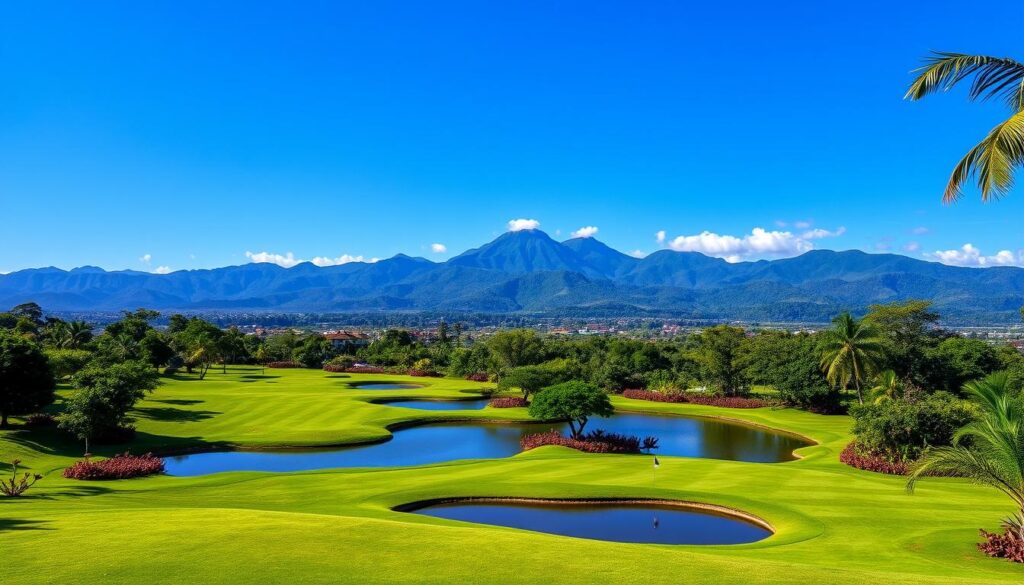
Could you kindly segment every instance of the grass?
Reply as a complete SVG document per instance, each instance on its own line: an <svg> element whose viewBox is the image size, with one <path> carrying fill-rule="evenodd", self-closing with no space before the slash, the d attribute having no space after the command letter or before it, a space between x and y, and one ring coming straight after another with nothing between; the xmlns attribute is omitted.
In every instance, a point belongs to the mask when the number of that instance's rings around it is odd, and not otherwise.
<svg viewBox="0 0 1024 585"><path fill-rule="evenodd" d="M800 450L801 460L777 465L665 457L653 483L650 457L584 454L551 446L506 459L377 470L347 469L289 473L228 473L186 478L162 476L113 482L79 482L62 479L60 472L82 449L51 431L2 431L0 461L16 458L46 476L25 499L0 499L0 564L5 580L12 583L375 583L494 583L519 582L572 583L1021 583L1024 567L982 556L975 548L978 527L993 529L1011 506L994 492L956 479L928 480L910 497L900 479L847 468L836 457L849 438L849 420L784 409L730 410L684 404L648 403L615 398L616 408L705 416L721 416L798 433L820 443ZM372 404L369 399L388 397L460 398L486 385L454 380L331 374L305 370L234 369L225 375L212 370L204 382L184 377L169 380L140 405L135 452L230 445L250 448L334 444L383 438L388 425L409 421L448 418L524 419L524 409L468 411L419 411ZM713 503L745 510L771 522L777 531L770 539L749 545L704 547L615 544L475 525L391 511L398 504L449 496L594 497L664 498ZM423 383L423 390L350 390L347 384L370 379Z"/></svg>

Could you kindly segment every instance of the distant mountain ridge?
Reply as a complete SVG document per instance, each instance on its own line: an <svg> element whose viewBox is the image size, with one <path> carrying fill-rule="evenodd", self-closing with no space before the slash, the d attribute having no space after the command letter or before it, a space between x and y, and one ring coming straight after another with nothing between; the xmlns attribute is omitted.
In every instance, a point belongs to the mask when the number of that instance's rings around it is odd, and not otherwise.
<svg viewBox="0 0 1024 585"><path fill-rule="evenodd" d="M112 311L145 307L161 310L340 312L369 311L468 311L620 316L641 314L712 319L822 321L842 310L863 311L870 304L917 298L932 300L946 318L960 322L1003 323L1019 321L1018 310L1024 302L1024 269L1011 267L975 268L956 267L890 254L820 250L781 260L733 263L694 252L659 251L642 258L626 255L592 238L575 238L560 243L538 229L504 233L493 241L439 263L400 254L378 262L319 267L307 262L290 268L264 263L157 274L83 267L67 271L50 267L0 274L0 308L32 300L54 311Z"/></svg>

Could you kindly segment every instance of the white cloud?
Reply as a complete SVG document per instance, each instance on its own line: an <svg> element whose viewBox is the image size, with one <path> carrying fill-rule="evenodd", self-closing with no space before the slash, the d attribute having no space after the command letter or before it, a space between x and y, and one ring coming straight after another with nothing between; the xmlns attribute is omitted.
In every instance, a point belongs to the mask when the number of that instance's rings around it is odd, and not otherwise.
<svg viewBox="0 0 1024 585"><path fill-rule="evenodd" d="M170 267L168 266L160 266L153 270L154 275L155 274L167 274L171 272L172 271Z"/></svg>
<svg viewBox="0 0 1024 585"><path fill-rule="evenodd" d="M647 256L647 253L641 250L637 249L629 253L629 255L635 258L641 258L641 259Z"/></svg>
<svg viewBox="0 0 1024 585"><path fill-rule="evenodd" d="M255 263L273 263L286 268L289 268L303 261L300 259L296 259L293 253L289 252L284 255L267 252L254 253L246 250L245 256Z"/></svg>
<svg viewBox="0 0 1024 585"><path fill-rule="evenodd" d="M599 228L595 226L584 226L570 233L573 238L588 238L592 237L598 233Z"/></svg>
<svg viewBox="0 0 1024 585"><path fill-rule="evenodd" d="M666 238L666 231L664 230L660 230L654 235L656 236L656 240L659 244L663 244L665 242Z"/></svg>
<svg viewBox="0 0 1024 585"><path fill-rule="evenodd" d="M444 244L440 243L434 243L430 246L432 252L437 253L443 253L447 252L447 248Z"/></svg>
<svg viewBox="0 0 1024 585"><path fill-rule="evenodd" d="M908 243L903 247L904 251L911 252L915 252L920 249L920 245L917 241L913 241Z"/></svg>
<svg viewBox="0 0 1024 585"><path fill-rule="evenodd" d="M789 225L787 221L781 220L777 220L774 222L777 227L781 228L785 228Z"/></svg>
<svg viewBox="0 0 1024 585"><path fill-rule="evenodd" d="M361 255L354 255L344 254L335 258L325 257L315 257L310 261L315 265L320 267L340 265L355 262L359 262L374 263L380 260L376 257L368 259Z"/></svg>
<svg viewBox="0 0 1024 585"><path fill-rule="evenodd" d="M797 221L794 223L794 227L798 229L807 229L811 227L813 222L805 220L803 221Z"/></svg>
<svg viewBox="0 0 1024 585"><path fill-rule="evenodd" d="M846 228L842 226L833 231L818 228L804 232L800 237L808 240L835 237L841 236L846 233Z"/></svg>
<svg viewBox="0 0 1024 585"><path fill-rule="evenodd" d="M929 228L921 226L922 227L917 227L911 230L911 233L915 235L924 235L930 232Z"/></svg>
<svg viewBox="0 0 1024 585"><path fill-rule="evenodd" d="M139 258L139 261L145 264L149 264L150 263L152 259L152 255L148 253L145 254Z"/></svg>
<svg viewBox="0 0 1024 585"><path fill-rule="evenodd" d="M839 236L846 231L842 227L835 231L817 230L798 235L788 231L769 231L759 227L753 229L750 234L741 237L719 234L708 231L695 235L679 236L668 242L668 247L677 251L694 251L725 259L730 262L736 262L747 259L767 257L786 257L795 256L814 249L813 239Z"/></svg>
<svg viewBox="0 0 1024 585"><path fill-rule="evenodd" d="M534 219L513 219L508 222L508 230L513 232L527 230L533 230L539 228L540 222Z"/></svg>
<svg viewBox="0 0 1024 585"><path fill-rule="evenodd" d="M924 256L938 261L945 264L957 266L985 267L998 266L1024 266L1024 251L1013 252L1009 250L1002 250L993 255L986 256L976 247L968 243L957 249L936 251L931 253L925 253Z"/></svg>

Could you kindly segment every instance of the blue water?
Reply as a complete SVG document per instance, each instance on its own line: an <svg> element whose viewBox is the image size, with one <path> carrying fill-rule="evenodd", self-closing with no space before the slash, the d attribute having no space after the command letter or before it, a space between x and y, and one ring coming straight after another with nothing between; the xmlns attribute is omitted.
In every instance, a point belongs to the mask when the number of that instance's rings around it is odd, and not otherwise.
<svg viewBox="0 0 1024 585"><path fill-rule="evenodd" d="M550 503L519 503L458 502L437 505L419 509L415 513L453 520L508 527L573 537L629 543L712 545L737 544L755 542L771 536L771 532L763 527L738 518L701 510L654 504L589 503L585 504Z"/></svg>
<svg viewBox="0 0 1024 585"><path fill-rule="evenodd" d="M360 383L349 386L354 389L377 390L413 389L423 388L424 386L419 384L405 383L381 382L369 382L365 383Z"/></svg>
<svg viewBox="0 0 1024 585"><path fill-rule="evenodd" d="M281 472L344 467L383 467L420 465L466 459L488 459L509 457L520 452L520 440L525 435L554 429L567 432L567 425L560 423L505 424L477 422L435 423L396 430L391 440L376 444L322 449L292 449L272 451L229 451L200 453L166 458L166 472L171 475L190 476L227 471L277 471ZM658 437L660 448L654 452L662 456L698 457L767 463L794 460L792 451L807 444L793 437L759 429L706 419L640 414L619 414L607 419L592 419L586 430L599 428L612 432Z"/></svg>

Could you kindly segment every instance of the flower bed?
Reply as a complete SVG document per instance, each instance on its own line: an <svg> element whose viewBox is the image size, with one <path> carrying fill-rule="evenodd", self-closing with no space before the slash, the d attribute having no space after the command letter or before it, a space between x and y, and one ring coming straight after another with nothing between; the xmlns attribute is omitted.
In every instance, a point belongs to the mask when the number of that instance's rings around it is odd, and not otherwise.
<svg viewBox="0 0 1024 585"><path fill-rule="evenodd" d="M324 372L339 373L343 373L349 370L344 366L339 365L325 364L322 368Z"/></svg>
<svg viewBox="0 0 1024 585"><path fill-rule="evenodd" d="M438 372L426 370L411 369L407 371L407 375L415 377L440 377L443 375Z"/></svg>
<svg viewBox="0 0 1024 585"><path fill-rule="evenodd" d="M491 379L487 373L479 372L466 375L465 378L466 380L480 382L487 382Z"/></svg>
<svg viewBox="0 0 1024 585"><path fill-rule="evenodd" d="M304 368L303 364L293 361L273 361L266 364L268 368Z"/></svg>
<svg viewBox="0 0 1024 585"><path fill-rule="evenodd" d="M547 432L528 435L521 439L521 448L525 451L539 447L552 445L572 448L586 453L640 453L641 442L638 437L604 432L599 430L588 434L579 439L567 437L556 431L552 430Z"/></svg>
<svg viewBox="0 0 1024 585"><path fill-rule="evenodd" d="M348 373L363 374L382 374L386 372L383 368L370 366L354 366L344 369L343 371Z"/></svg>
<svg viewBox="0 0 1024 585"><path fill-rule="evenodd" d="M984 530L979 531L986 541L978 544L978 548L987 555L997 558L1004 558L1010 561L1018 563L1024 563L1024 537L1017 534L1008 528L1004 534L991 533Z"/></svg>
<svg viewBox="0 0 1024 585"><path fill-rule="evenodd" d="M639 389L628 389L622 392L623 397L632 399L670 403L687 403L728 408L762 408L775 405L773 401L757 398L715 396L693 393L685 393L671 394Z"/></svg>
<svg viewBox="0 0 1024 585"><path fill-rule="evenodd" d="M504 397L500 398L494 398L489 401L488 406L492 408L506 408L527 407L528 403L526 399L521 397Z"/></svg>
<svg viewBox="0 0 1024 585"><path fill-rule="evenodd" d="M910 465L906 462L890 460L880 454L871 452L861 448L856 442L850 442L839 455L840 461L853 467L864 470L894 475L908 475Z"/></svg>
<svg viewBox="0 0 1024 585"><path fill-rule="evenodd" d="M64 470L63 474L64 478L83 480L106 480L134 478L163 473L164 469L164 460L149 453L138 457L127 453L104 460L96 462L87 460L79 461Z"/></svg>

